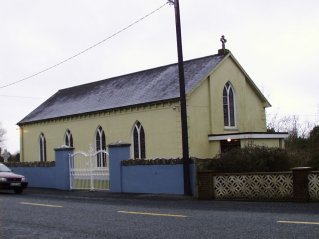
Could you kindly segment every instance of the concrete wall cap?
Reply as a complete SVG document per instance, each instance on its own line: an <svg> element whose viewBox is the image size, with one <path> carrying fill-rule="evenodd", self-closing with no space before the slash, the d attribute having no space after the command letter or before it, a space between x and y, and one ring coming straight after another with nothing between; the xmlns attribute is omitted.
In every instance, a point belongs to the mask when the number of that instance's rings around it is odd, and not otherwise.
<svg viewBox="0 0 319 239"><path fill-rule="evenodd" d="M62 145L61 147L53 149L56 151L67 151L74 150L74 147L70 147Z"/></svg>
<svg viewBox="0 0 319 239"><path fill-rule="evenodd" d="M294 171L310 171L313 169L310 167L296 167L291 169Z"/></svg>
<svg viewBox="0 0 319 239"><path fill-rule="evenodd" d="M118 141L117 141L114 143L109 144L108 147L117 147L130 146L131 144L120 140Z"/></svg>

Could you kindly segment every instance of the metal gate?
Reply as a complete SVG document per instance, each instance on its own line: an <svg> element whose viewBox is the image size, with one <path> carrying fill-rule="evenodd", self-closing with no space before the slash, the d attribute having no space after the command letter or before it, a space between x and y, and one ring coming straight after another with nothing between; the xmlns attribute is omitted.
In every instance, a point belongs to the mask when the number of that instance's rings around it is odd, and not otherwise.
<svg viewBox="0 0 319 239"><path fill-rule="evenodd" d="M70 190L75 189L81 189L94 191L95 190L109 190L109 157L108 152L104 150L96 151L95 152L91 146L88 152L77 152L69 155L70 179Z"/></svg>

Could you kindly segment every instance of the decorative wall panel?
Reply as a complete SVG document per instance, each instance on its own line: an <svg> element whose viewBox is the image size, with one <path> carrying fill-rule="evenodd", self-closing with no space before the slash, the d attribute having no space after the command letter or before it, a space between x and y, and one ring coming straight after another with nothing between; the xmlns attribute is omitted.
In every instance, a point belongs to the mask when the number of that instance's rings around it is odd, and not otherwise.
<svg viewBox="0 0 319 239"><path fill-rule="evenodd" d="M319 172L314 172L310 174L309 173L308 178L309 182L308 185L310 200L319 200Z"/></svg>
<svg viewBox="0 0 319 239"><path fill-rule="evenodd" d="M235 175L217 175L213 177L213 183L215 198L218 199L263 199L280 200L291 199L293 196L293 187L292 174L289 173L285 174L266 174L244 175L239 174Z"/></svg>

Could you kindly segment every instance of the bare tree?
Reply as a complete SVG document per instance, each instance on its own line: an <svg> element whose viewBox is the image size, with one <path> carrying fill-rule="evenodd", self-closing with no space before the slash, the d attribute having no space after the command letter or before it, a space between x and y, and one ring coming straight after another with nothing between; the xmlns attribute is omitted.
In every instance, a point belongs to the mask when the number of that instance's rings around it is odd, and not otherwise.
<svg viewBox="0 0 319 239"><path fill-rule="evenodd" d="M6 133L6 131L3 127L2 129L2 126L0 122L0 147L3 146L3 143L5 139L4 137Z"/></svg>
<svg viewBox="0 0 319 239"><path fill-rule="evenodd" d="M300 116L293 115L283 116L279 116L278 113L277 114L271 115L267 115L267 128L269 131L276 132L288 132L290 136L295 138L299 137L304 138L308 137L309 133L313 128L315 124L308 121L301 121L299 117Z"/></svg>

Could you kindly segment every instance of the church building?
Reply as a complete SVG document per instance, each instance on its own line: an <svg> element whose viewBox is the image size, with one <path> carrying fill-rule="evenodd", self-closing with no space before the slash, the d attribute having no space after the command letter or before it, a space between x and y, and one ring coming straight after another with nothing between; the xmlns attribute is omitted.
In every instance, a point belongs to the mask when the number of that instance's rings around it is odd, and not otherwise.
<svg viewBox="0 0 319 239"><path fill-rule="evenodd" d="M171 64L155 68L63 89L58 91L19 122L20 132L20 153L21 161L54 161L54 149L63 145L74 147L76 151L88 151L90 145L96 150L107 149L107 145L119 140L131 143L131 158L171 158L182 157L182 142L180 109L178 64ZM221 49L218 54L193 59L184 62L189 145L189 156L203 158L209 158L237 147L244 147L250 145L262 145L272 147L284 147L283 140L287 137L287 133L268 133L266 127L266 120L265 109L271 105L229 50ZM98 164L103 167L103 161Z"/></svg>

